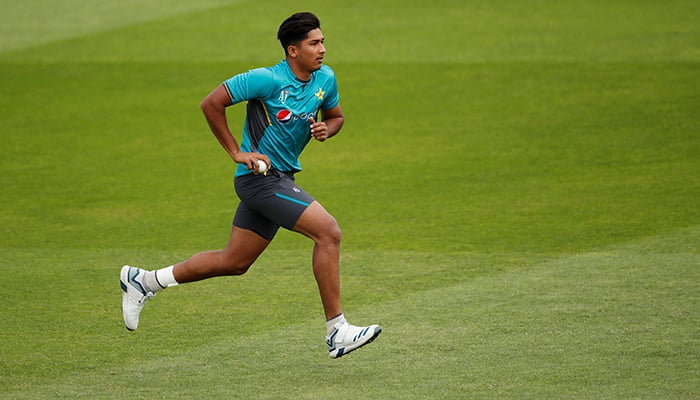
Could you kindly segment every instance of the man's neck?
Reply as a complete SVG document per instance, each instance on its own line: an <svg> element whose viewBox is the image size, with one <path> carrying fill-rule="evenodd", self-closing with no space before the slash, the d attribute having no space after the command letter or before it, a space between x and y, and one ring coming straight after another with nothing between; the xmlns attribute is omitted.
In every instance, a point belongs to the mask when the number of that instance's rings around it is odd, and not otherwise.
<svg viewBox="0 0 700 400"><path fill-rule="evenodd" d="M307 81L311 79L311 72L303 69L297 64L293 58L287 57L286 60L292 72L296 77L298 79L302 81Z"/></svg>

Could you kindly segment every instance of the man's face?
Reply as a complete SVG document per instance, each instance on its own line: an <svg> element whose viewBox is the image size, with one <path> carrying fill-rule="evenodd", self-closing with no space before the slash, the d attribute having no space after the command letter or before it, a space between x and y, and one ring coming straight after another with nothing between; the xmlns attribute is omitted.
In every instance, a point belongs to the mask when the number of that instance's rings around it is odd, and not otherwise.
<svg viewBox="0 0 700 400"><path fill-rule="evenodd" d="M306 70L312 72L320 69L323 61L326 50L324 46L324 37L321 31L317 28L308 32L307 38L303 40L297 45L290 46L291 50L295 53L298 64Z"/></svg>

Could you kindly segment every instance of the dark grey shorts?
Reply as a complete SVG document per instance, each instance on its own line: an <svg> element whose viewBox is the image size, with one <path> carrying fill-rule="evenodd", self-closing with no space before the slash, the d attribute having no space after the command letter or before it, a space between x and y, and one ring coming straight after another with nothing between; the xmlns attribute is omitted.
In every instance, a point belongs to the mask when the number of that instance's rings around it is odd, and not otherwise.
<svg viewBox="0 0 700 400"><path fill-rule="evenodd" d="M281 226L291 231L302 214L315 199L295 184L293 174L272 170L266 175L257 175L251 174L235 178L234 185L237 194L241 201L238 207L233 221L233 225L240 228L251 230L268 240L272 240Z"/></svg>

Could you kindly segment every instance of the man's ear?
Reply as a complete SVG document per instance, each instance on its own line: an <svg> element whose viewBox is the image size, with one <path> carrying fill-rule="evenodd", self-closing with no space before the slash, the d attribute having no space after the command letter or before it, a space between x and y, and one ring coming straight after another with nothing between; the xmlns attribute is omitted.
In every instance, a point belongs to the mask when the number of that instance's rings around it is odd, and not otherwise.
<svg viewBox="0 0 700 400"><path fill-rule="evenodd" d="M296 58L298 54L298 50L297 46L293 45L289 45L287 48L287 54L292 57L295 58Z"/></svg>

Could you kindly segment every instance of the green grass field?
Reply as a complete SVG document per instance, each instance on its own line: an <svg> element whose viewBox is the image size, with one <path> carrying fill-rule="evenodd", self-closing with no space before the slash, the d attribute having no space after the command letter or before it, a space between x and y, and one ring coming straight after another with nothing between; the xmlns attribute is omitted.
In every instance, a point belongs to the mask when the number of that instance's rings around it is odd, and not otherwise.
<svg viewBox="0 0 700 400"><path fill-rule="evenodd" d="M700 4L689 0L457 1L356 0L346 2L205 0L103 1L3 1L0 16L0 204L0 399L354 399L700 399ZM138 332L127 333L121 320L118 272L124 263L155 269L225 244L237 201L232 189L232 164L211 134L199 109L199 101L222 80L247 69L274 64L284 55L274 36L279 23L294 11L313 10L322 20L328 51L326 61L338 75L346 123L341 135L325 143L310 143L297 181L337 217L343 230L342 278L345 313L354 324L381 323L385 332L371 345L337 361L327 357L322 312L310 265L312 242L282 231L250 272L243 277L213 279L166 290L145 307ZM230 108L231 126L241 127L244 106Z"/></svg>

